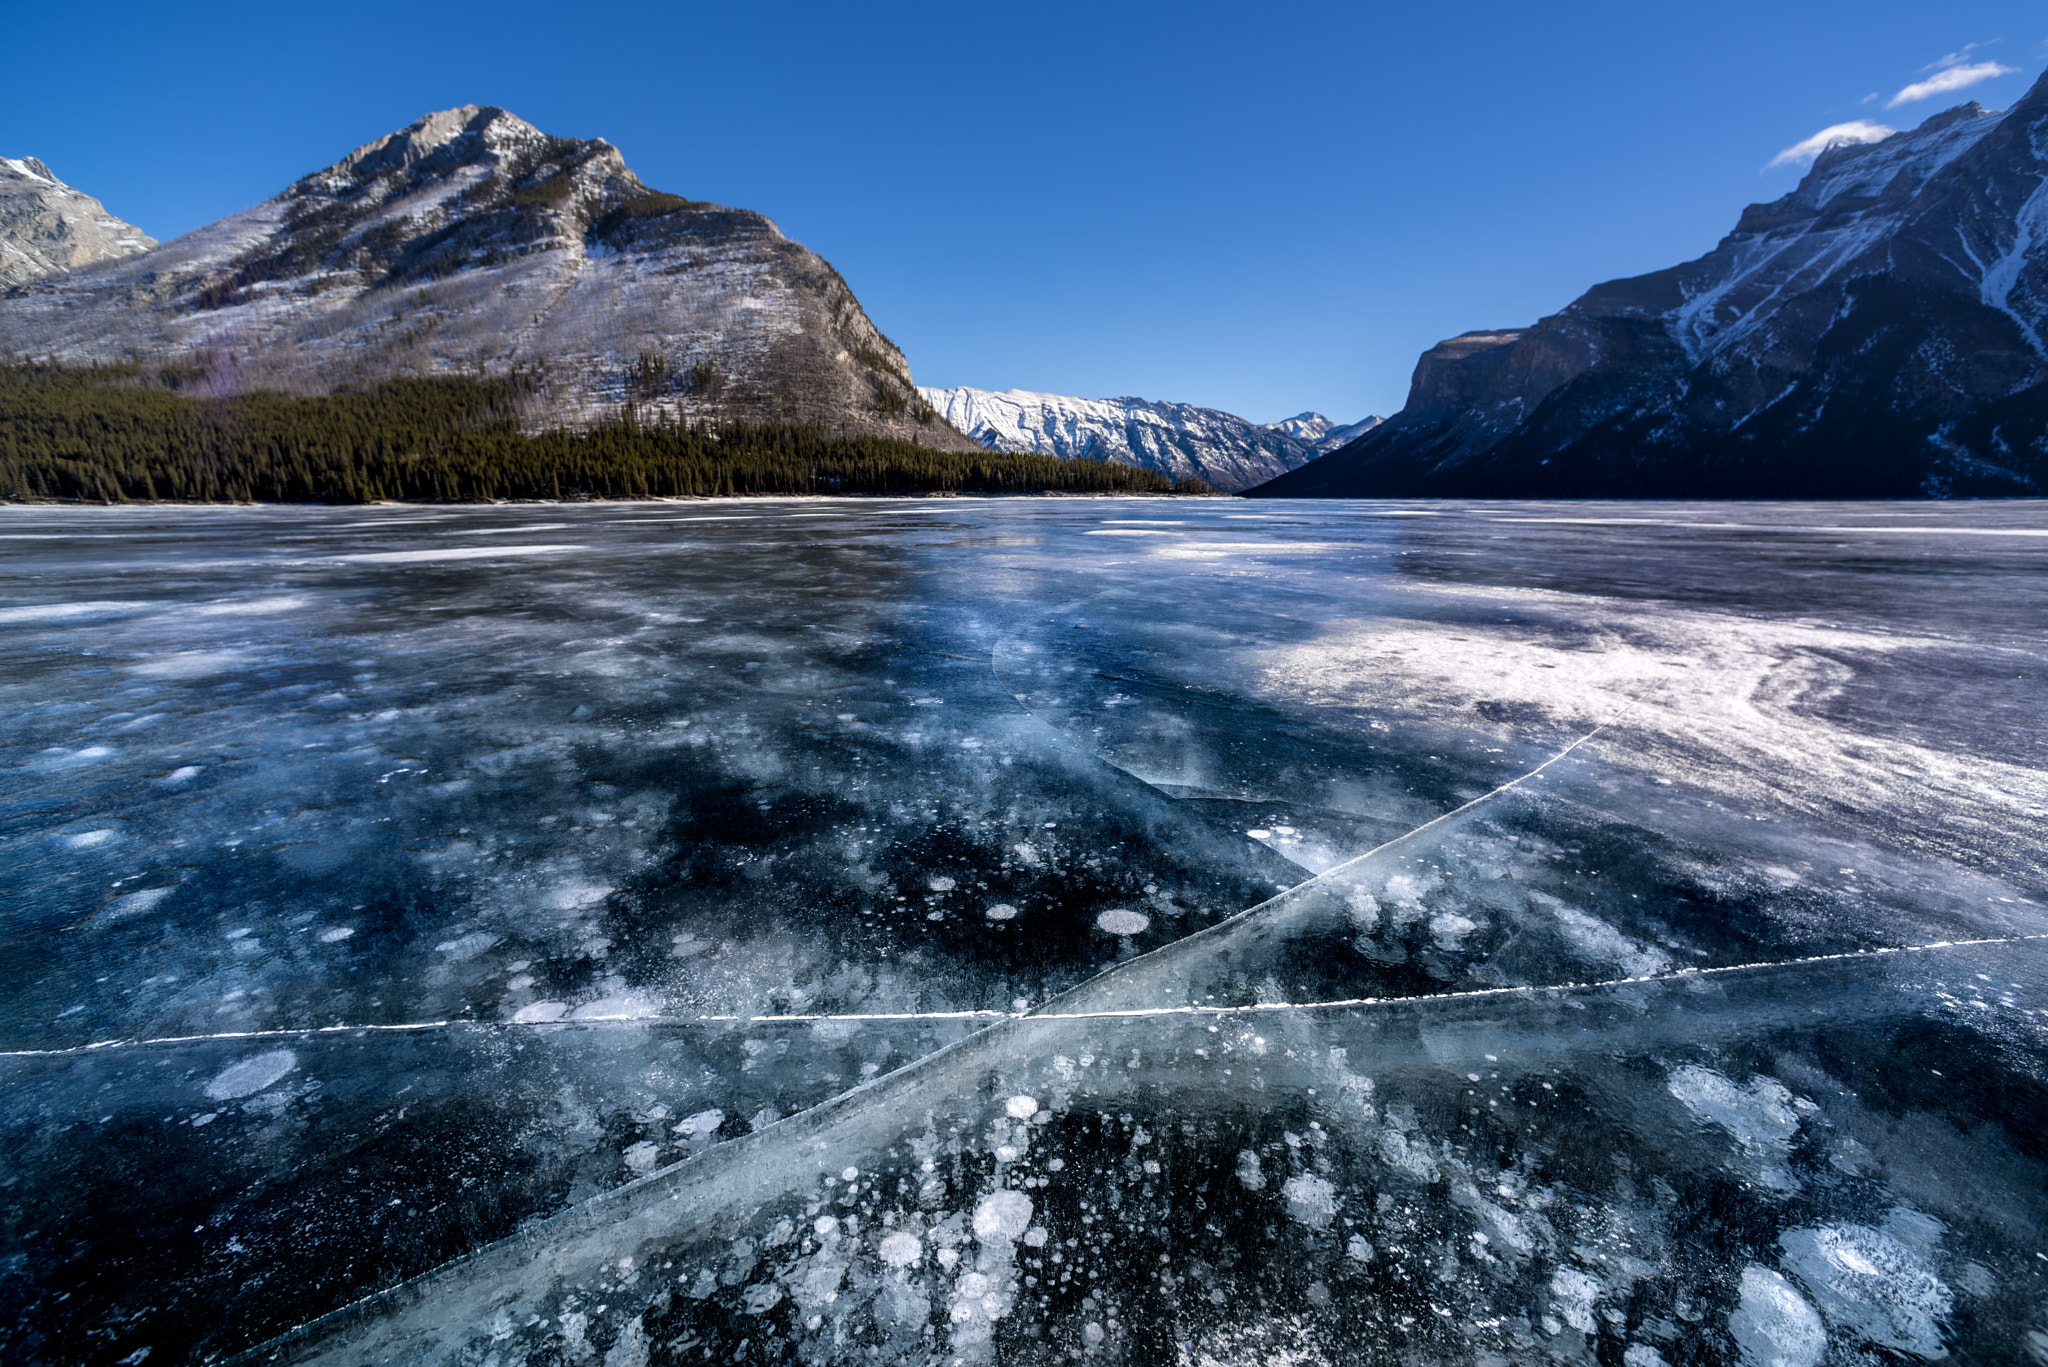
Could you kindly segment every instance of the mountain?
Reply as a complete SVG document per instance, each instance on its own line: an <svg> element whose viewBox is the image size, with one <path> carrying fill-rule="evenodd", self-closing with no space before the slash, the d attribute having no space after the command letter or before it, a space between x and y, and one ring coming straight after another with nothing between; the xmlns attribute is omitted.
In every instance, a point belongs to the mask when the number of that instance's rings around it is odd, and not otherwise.
<svg viewBox="0 0 2048 1367"><path fill-rule="evenodd" d="M1317 438L1298 435L1287 424L1299 424L1304 432L1322 423L1324 434L1334 429L1318 414L1304 414L1281 423L1261 425L1221 411L1192 405L1127 398L1093 400L1015 390L998 392L963 387L919 389L920 394L939 416L992 451L1048 453L1066 458L1093 457L1153 469L1175 478L1194 476L1225 492L1244 490L1304 465L1318 454Z"/></svg>
<svg viewBox="0 0 2048 1367"><path fill-rule="evenodd" d="M951 450L976 449L918 400L903 353L875 328L839 274L758 213L685 199L645 187L608 142L552 137L496 107L470 105L429 115L298 181L267 201L152 250L29 279L0 296L0 352L77 363L142 358L200 376L214 393L266 388L311 394L405 375L521 375L530 383L529 425L587 427L633 405L636 412L701 420L800 421L837 431L904 437Z"/></svg>
<svg viewBox="0 0 2048 1367"><path fill-rule="evenodd" d="M1340 425L1318 412L1309 411L1264 426L1276 429L1307 443L1320 452L1332 451L1379 425L1384 420L1375 414L1357 423Z"/></svg>
<svg viewBox="0 0 2048 1367"><path fill-rule="evenodd" d="M1403 412L1355 442L1255 491L1264 496L1886 497L2048 494L2048 76L2006 113L1967 104L1878 142L1826 150L1791 195L1745 210L1734 230L1706 257L1661 272L1602 284L1532 327L1463 333L1422 355Z"/></svg>
<svg viewBox="0 0 2048 1367"><path fill-rule="evenodd" d="M134 226L106 212L100 202L61 182L45 164L33 157L17 159L0 157L0 290L97 262L137 255L158 244Z"/></svg>

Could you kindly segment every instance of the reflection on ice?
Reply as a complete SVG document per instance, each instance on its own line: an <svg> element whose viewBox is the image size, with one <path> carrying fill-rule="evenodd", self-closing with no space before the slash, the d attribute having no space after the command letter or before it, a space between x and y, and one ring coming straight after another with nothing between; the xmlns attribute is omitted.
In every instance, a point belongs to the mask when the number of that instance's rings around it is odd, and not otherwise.
<svg viewBox="0 0 2048 1367"><path fill-rule="evenodd" d="M1174 1361L1735 1362L2013 1361L2048 1352L2040 1301L2043 817L2038 554L2019 506L1943 509L1956 538L1894 535L1905 510L1670 510L1654 524L1523 520L1514 508L1322 506L1245 516L1230 505L1056 499L409 510L10 510L5 703L0 1193L11 1261L0 1285L9 1360L541 1363Z"/></svg>

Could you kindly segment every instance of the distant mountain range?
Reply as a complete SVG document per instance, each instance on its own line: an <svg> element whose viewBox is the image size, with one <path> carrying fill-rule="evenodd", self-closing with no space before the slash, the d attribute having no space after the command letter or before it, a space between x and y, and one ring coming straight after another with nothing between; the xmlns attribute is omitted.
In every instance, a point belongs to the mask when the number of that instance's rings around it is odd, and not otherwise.
<svg viewBox="0 0 2048 1367"><path fill-rule="evenodd" d="M947 422L991 450L1052 454L1067 458L1097 458L1153 469L1174 478L1197 477L1221 491L1242 491L1300 467L1382 421L1377 416L1343 427L1312 411L1273 424L1257 424L1223 411L1192 405L1130 398L1086 399L1016 390L999 392L959 387L919 389L920 396Z"/></svg>
<svg viewBox="0 0 2048 1367"><path fill-rule="evenodd" d="M497 107L467 106L433 114L364 146L253 207L160 246L27 159L0 163L0 354L79 364L133 359L199 374L212 393L267 388L308 394L405 375L521 375L529 381L531 425L583 427L633 410L699 420L802 421L836 432L895 436L954 451L976 449L918 398L903 353L875 328L840 275L757 213L684 199L642 185L609 142L552 137Z"/></svg>
<svg viewBox="0 0 2048 1367"><path fill-rule="evenodd" d="M1751 206L1713 252L1683 266L1597 286L1561 311L1528 327L1463 333L1423 354L1402 412L1344 448L1257 488L1258 496L1914 497L2048 494L2048 76L2005 113L1967 104L1879 142L1825 150L1795 191L1774 203Z"/></svg>
<svg viewBox="0 0 2048 1367"><path fill-rule="evenodd" d="M1375 414L1355 423L1341 425L1317 412L1310 411L1264 426L1281 431L1308 443L1320 453L1334 450L1379 425L1385 420Z"/></svg>

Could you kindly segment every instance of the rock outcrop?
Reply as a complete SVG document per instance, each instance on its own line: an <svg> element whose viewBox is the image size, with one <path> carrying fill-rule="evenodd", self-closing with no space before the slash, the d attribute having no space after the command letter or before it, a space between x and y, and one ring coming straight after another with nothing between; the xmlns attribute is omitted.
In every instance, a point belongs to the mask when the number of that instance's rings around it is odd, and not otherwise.
<svg viewBox="0 0 2048 1367"><path fill-rule="evenodd" d="M1597 286L1562 311L1525 329L1467 333L1435 346L1417 365L1404 411L1343 449L1256 490L1268 496L1890 497L2048 494L2048 77L2003 114L1969 103L1881 141L1826 150L1793 194L1749 209L1713 252L1684 266Z"/></svg>
<svg viewBox="0 0 2048 1367"><path fill-rule="evenodd" d="M430 115L302 179L263 203L142 254L87 264L18 284L0 299L0 352L76 363L144 358L198 375L217 392L263 387L314 393L405 374L523 375L532 382L531 425L583 426L632 408L643 417L816 423L831 430L894 435L953 450L973 447L918 399L903 353L874 327L839 274L758 213L685 199L645 187L608 142L552 137L496 107L466 106Z"/></svg>
<svg viewBox="0 0 2048 1367"><path fill-rule="evenodd" d="M0 291L97 262L138 255L158 244L139 229L107 212L100 202L62 182L36 157L0 158Z"/></svg>

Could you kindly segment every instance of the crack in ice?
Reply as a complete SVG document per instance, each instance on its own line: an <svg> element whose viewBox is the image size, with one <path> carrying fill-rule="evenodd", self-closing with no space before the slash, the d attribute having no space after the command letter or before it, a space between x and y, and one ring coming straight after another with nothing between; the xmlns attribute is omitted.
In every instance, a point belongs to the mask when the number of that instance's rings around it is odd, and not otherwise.
<svg viewBox="0 0 2048 1367"><path fill-rule="evenodd" d="M704 1025L764 1025L885 1022L1140 1019L1186 1016L1218 1017L1439 1003L1656 984L1904 955L2048 941L2048 932L1875 948L1704 968L1688 967L1665 973L1575 982L1547 983L1399 996L1365 997L1296 1002L1065 1011L995 1011L756 1015L605 1017L547 1022L450 1020L394 1024L342 1025L105 1041L45 1050L0 1050L0 1058L58 1057L120 1049L227 1041L260 1042L316 1038L324 1035L419 1032L463 1028L477 1030L560 1030L612 1025L678 1027Z"/></svg>

